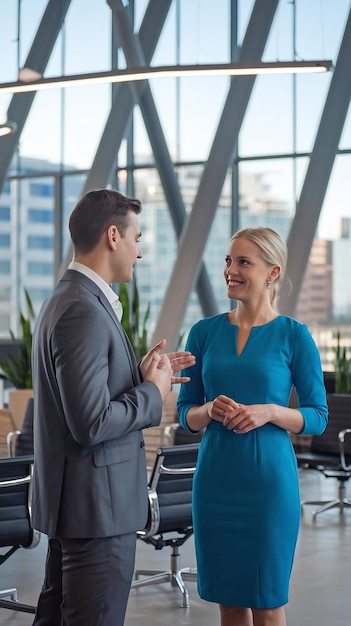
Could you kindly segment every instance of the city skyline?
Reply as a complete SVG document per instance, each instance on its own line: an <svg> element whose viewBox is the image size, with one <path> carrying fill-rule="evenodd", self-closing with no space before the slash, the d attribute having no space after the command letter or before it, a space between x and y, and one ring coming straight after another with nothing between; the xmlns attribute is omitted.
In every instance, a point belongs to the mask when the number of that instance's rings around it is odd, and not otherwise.
<svg viewBox="0 0 351 626"><path fill-rule="evenodd" d="M35 159L23 160L24 171L31 171L31 178L21 184L21 203L19 220L22 225L17 243L12 243L16 238L13 217L15 213L16 191L16 180L9 184L0 197L0 267L2 296L0 302L0 336L8 337L8 328L14 329L16 310L10 318L11 305L15 296L12 291L17 291L16 298L22 299L24 287L29 290L37 311L42 300L50 294L54 285L53 273L54 267L53 243L54 227L53 199L55 194L53 179L40 176L44 169L44 163ZM349 283L347 259L351 256L351 228L349 220L344 226L344 238L330 243L330 251L318 255L324 240L315 239L317 248L313 247L298 308L298 318L315 328L351 325L351 287ZM150 333L161 305L168 276L171 272L176 253L177 245L171 225L162 190L156 176L150 181L149 172L139 173L140 185L143 181L144 209L140 216L143 259L136 264L135 274L140 293L141 313L151 301ZM241 211L240 227L266 225L274 228L287 240L291 219L289 212L265 185L265 181L256 174L256 181L251 177L242 184ZM224 257L231 234L231 220L229 204L223 195L204 255L220 313L225 312L231 306L226 294L223 276ZM182 327L182 335L202 315L195 293L192 293ZM182 181L183 191L190 205L197 187L191 175ZM78 198L80 186L73 178L71 185L72 208L74 204L74 197ZM17 246L21 248L20 263L17 259ZM332 250L336 250L336 254L333 268ZM37 166L38 180L34 177ZM230 193L230 186L223 189ZM263 194L260 185L265 187Z"/></svg>
<svg viewBox="0 0 351 626"><path fill-rule="evenodd" d="M18 145L14 148L10 177L5 183L0 200L3 204L1 261L4 272L2 305L15 320L23 282L30 279L40 294L53 283L52 270L69 257L67 219L74 202L89 185L110 185L129 195L139 196L145 208L142 219L145 224L145 257L138 270L142 283L150 281L145 269L152 269L151 292L156 318L161 303L171 302L173 329L177 324L175 312L179 303L165 297L165 284L170 281L181 229L188 216L206 217L206 237L194 227L187 254L178 255L192 265L183 282L196 275L190 247L208 259L207 270L214 288L210 288L203 311L228 307L221 281L223 253L233 229L245 225L248 217L255 225L263 220L287 231L303 191L329 90L336 72L323 75L259 77L253 81L244 106L239 105L246 92L243 82L224 79L177 79L150 81L147 103L136 104L129 93L124 117L121 113L119 91L105 137L104 130L115 91L107 87L58 90L37 94L26 114ZM249 44L265 60L331 58L335 65L350 9L349 0L304 0L269 2L247 0L210 2L206 0L172 0L151 64L225 62L236 53L230 30L230 9L238 6L238 45L244 48L252 7L267 29L259 50L255 47L260 28ZM88 4L83 0L62 1L68 9L62 26L59 15L45 23L52 34L53 49L47 65L42 58L44 76L104 70L131 62L123 35L120 43L112 37L112 14L108 2L101 0ZM340 144L328 152L328 131L324 130L324 148L316 162L323 166L323 154L330 156L332 168L311 181L317 194L302 205L305 211L321 211L315 236L339 242L340 218L351 218L351 117L349 108L342 131L343 114L339 110L340 130L334 140ZM0 0L4 13L0 26L0 55L7 61L0 67L0 81L15 79L29 52L48 0ZM299 259L310 245L302 222L294 239L292 259ZM139 32L148 0L135 0L135 33ZM195 290L189 301L187 323L202 315ZM216 161L210 158L224 112L227 135L222 131L216 147ZM0 115L5 115L11 98L0 97ZM342 290L336 281L333 297L341 301ZM30 158L37 159L33 172L25 170ZM198 192L207 175L206 193L199 197ZM294 290L300 291L300 276L294 276ZM339 83L336 101L343 101L343 90ZM38 166L43 168L43 176L36 179ZM6 205L6 190L10 188L10 204ZM188 291L179 285L176 294ZM40 275L41 256L46 259ZM159 249L161 257L153 256L154 249ZM125 55L115 44L124 45ZM344 298L343 309L347 311L348 301ZM323 200L323 181L327 182ZM328 127L337 128L336 120ZM10 264L10 277L5 274ZM50 169L50 178L44 175Z"/></svg>

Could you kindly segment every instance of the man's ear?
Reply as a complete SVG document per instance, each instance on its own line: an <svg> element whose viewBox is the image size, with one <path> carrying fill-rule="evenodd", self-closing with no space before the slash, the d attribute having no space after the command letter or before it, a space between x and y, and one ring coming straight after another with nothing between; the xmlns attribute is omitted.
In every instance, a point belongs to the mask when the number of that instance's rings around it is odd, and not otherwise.
<svg viewBox="0 0 351 626"><path fill-rule="evenodd" d="M115 249L118 243L121 238L120 234L116 226L115 225L111 225L107 228L106 235L107 243L110 248Z"/></svg>

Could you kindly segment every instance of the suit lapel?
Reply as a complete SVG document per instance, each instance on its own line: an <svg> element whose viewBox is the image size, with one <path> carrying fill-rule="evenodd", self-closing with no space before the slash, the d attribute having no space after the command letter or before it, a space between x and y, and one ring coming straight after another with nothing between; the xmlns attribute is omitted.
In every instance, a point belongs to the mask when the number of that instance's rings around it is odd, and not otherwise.
<svg viewBox="0 0 351 626"><path fill-rule="evenodd" d="M102 306L104 307L110 316L116 326L118 332L126 349L126 353L127 353L130 364L133 381L135 385L140 384L140 378L137 361L133 350L129 340L122 326L113 310L111 305L103 293L99 289L99 293L98 297Z"/></svg>
<svg viewBox="0 0 351 626"><path fill-rule="evenodd" d="M130 365L133 381L135 385L140 384L140 375L136 358L129 340L111 305L106 297L97 284L89 278L80 272L67 269L61 280L68 280L84 284L98 299L101 306L103 306L111 318L116 327L118 332L125 347Z"/></svg>

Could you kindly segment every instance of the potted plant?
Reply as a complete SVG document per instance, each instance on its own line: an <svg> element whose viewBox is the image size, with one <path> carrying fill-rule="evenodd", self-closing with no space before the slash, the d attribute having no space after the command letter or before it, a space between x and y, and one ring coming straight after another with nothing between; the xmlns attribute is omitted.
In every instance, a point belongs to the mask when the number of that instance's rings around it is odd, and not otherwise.
<svg viewBox="0 0 351 626"><path fill-rule="evenodd" d="M334 347L335 355L334 363L335 369L335 393L342 394L351 394L351 357L348 352L345 346L341 346L340 341L340 333L338 330L337 337L337 343L335 349Z"/></svg>
<svg viewBox="0 0 351 626"><path fill-rule="evenodd" d="M329 419L338 424L344 424L346 419L350 419L351 413L351 353L346 347L341 345L341 341L340 332L338 332L336 345L334 348L334 355L335 390L334 393L328 393L327 397L329 412Z"/></svg>
<svg viewBox="0 0 351 626"><path fill-rule="evenodd" d="M32 350L32 323L35 316L33 306L27 290L24 290L25 295L27 315L20 311L20 319L21 335L17 358L9 354L6 361L0 361L0 367L3 372L0 377L9 381L16 390L9 392L9 408L16 428L20 430L26 406L29 398L33 397L32 380L32 366L31 362ZM13 340L17 339L11 329L9 334Z"/></svg>
<svg viewBox="0 0 351 626"><path fill-rule="evenodd" d="M140 317L140 304L138 288L136 282L134 282L132 293L132 298L130 298L128 289L125 284L120 284L119 292L119 296L123 309L123 313L121 323L129 339L135 354L138 361L148 352L148 336L147 329L150 313L150 302L148 305L142 319ZM159 426L148 428L143 431L147 464L150 468L154 461L156 450L163 445L169 445L169 441L166 433L166 428L177 422L177 412L176 407L177 393L171 391L165 400L163 406L163 412L161 422Z"/></svg>
<svg viewBox="0 0 351 626"><path fill-rule="evenodd" d="M132 302L130 302L129 292L125 284L120 284L119 296L123 309L123 313L121 323L129 339L135 354L138 361L148 352L147 334L147 325L150 313L150 302L148 305L145 312L141 326L140 325L140 314L139 310L140 306L139 294L136 282L134 280Z"/></svg>

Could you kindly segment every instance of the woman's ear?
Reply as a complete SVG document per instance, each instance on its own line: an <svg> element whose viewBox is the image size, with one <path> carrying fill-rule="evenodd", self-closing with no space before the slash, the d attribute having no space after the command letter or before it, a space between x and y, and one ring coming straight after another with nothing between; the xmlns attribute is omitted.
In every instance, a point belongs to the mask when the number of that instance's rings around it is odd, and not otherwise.
<svg viewBox="0 0 351 626"><path fill-rule="evenodd" d="M271 269L268 280L269 282L273 282L280 274L281 270L280 266L276 265Z"/></svg>

